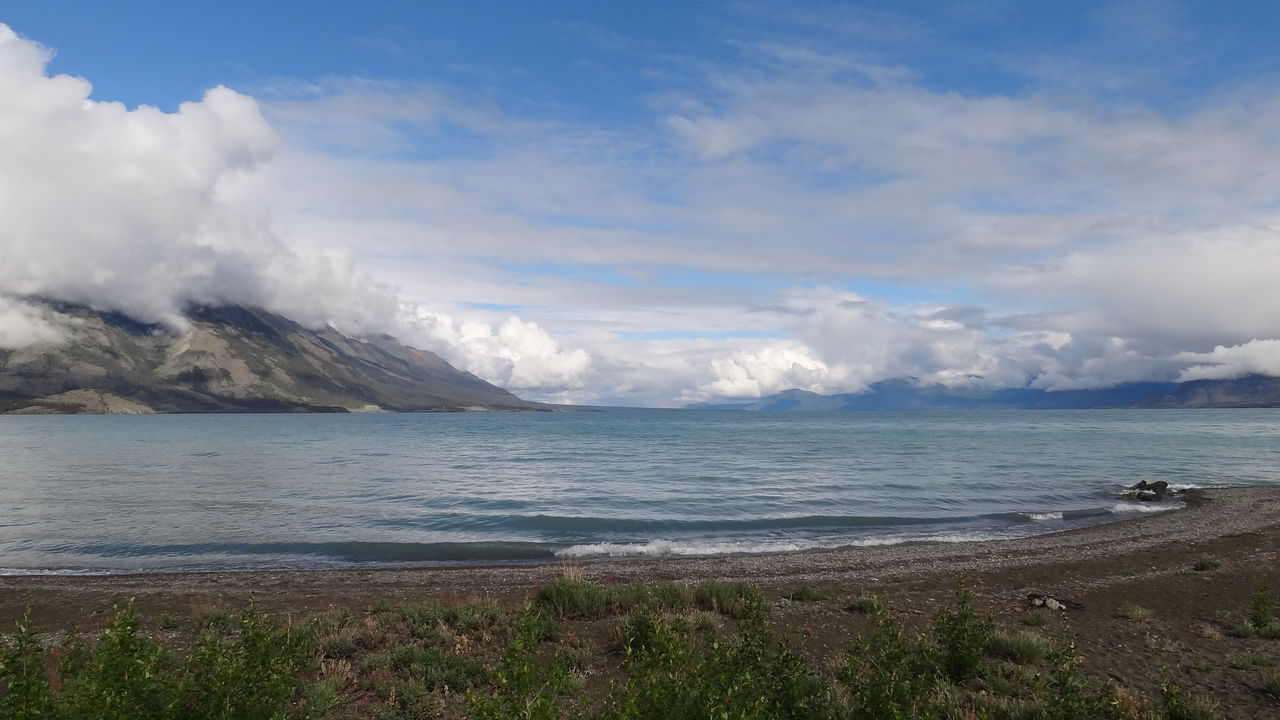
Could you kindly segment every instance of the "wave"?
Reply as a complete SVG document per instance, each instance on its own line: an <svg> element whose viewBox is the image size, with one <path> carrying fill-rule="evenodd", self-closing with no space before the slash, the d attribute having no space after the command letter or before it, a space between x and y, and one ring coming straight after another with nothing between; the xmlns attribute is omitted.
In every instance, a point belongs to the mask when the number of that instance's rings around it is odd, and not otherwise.
<svg viewBox="0 0 1280 720"><path fill-rule="evenodd" d="M913 535L881 536L854 539L844 538L830 538L819 540L706 541L654 540L642 543L594 543L575 545L557 550L556 556L562 558L624 557L675 557L773 553L809 550L832 550L844 548L885 546L915 542L936 542L957 543L1010 539L1011 535L1007 533L983 531Z"/></svg>
<svg viewBox="0 0 1280 720"><path fill-rule="evenodd" d="M319 557L355 563L370 562L396 563L519 560L541 560L554 559L557 545L543 543L498 541L417 543L396 542L336 541L331 542L231 543L209 543L174 545L84 545L67 549L72 553L107 558L160 557L274 557L278 558Z"/></svg>
<svg viewBox="0 0 1280 720"><path fill-rule="evenodd" d="M589 516L449 513L437 513L430 517L403 519L384 519L375 524L384 527L433 531L476 530L539 533L549 535L597 535L607 533L649 534L654 535L746 532L776 530L877 528L938 524L953 524L977 519L982 516L937 517L836 515L809 515L727 519L692 520L682 519Z"/></svg>
<svg viewBox="0 0 1280 720"><path fill-rule="evenodd" d="M1139 502L1121 502L1112 507L1109 512L1116 514L1151 513L1165 512L1178 509L1183 507L1182 503L1173 502L1167 503Z"/></svg>

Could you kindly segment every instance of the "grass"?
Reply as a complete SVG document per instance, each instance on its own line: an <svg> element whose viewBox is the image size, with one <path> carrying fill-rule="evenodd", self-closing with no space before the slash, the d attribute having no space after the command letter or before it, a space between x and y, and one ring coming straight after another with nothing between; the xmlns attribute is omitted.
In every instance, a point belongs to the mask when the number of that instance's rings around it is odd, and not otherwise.
<svg viewBox="0 0 1280 720"><path fill-rule="evenodd" d="M845 608L846 611L853 613L867 615L874 615L883 611L884 606L881 600L875 595L870 595L864 594L853 599Z"/></svg>
<svg viewBox="0 0 1280 720"><path fill-rule="evenodd" d="M1139 605L1130 603L1125 608L1123 612L1124 617L1129 620L1135 622L1148 622L1153 616L1152 610Z"/></svg>
<svg viewBox="0 0 1280 720"><path fill-rule="evenodd" d="M803 585L785 596L788 600L800 602L813 602L825 600L827 596L808 585Z"/></svg>
<svg viewBox="0 0 1280 720"><path fill-rule="evenodd" d="M1280 701L1280 673L1270 673L1263 682L1260 688L1265 694L1275 700Z"/></svg>
<svg viewBox="0 0 1280 720"><path fill-rule="evenodd" d="M1249 655L1241 656L1233 659L1230 664L1234 669L1247 669L1273 667L1276 663L1275 657L1267 653L1255 653Z"/></svg>
<svg viewBox="0 0 1280 720"><path fill-rule="evenodd" d="M1023 624L1033 627L1041 627L1047 625L1054 616L1051 611L1041 608L1037 608L1029 611L1025 614L1022 620Z"/></svg>
<svg viewBox="0 0 1280 720"><path fill-rule="evenodd" d="M146 623L130 607L122 608L97 637L73 635L50 645L24 620L0 644L0 717L16 720L57 719L331 720L443 717L616 720L922 718L1195 720L1216 717L1213 708L1169 684L1156 705L1144 706L1139 696L1088 678L1067 634L1053 640L1033 631L1005 632L976 610L968 590L960 584L951 605L906 627L881 600L863 595L849 607L868 616L867 631L848 639L830 663L808 656L772 628L771 607L754 585L707 581L696 586L635 584L604 586L561 577L541 587L527 604L512 612L484 600L453 605L376 603L363 612L344 609L318 615L300 627L280 623L250 609L194 631L148 634L162 619Z"/></svg>
<svg viewBox="0 0 1280 720"><path fill-rule="evenodd" d="M1218 570L1222 567L1222 562L1216 558L1206 555L1201 555L1196 558L1191 568L1195 572L1206 572Z"/></svg>
<svg viewBox="0 0 1280 720"><path fill-rule="evenodd" d="M1050 655L1053 649L1051 643L1040 634L1032 632L1020 632L1016 633L995 633L988 645L988 653L995 657L1006 659L1021 663L1026 663L1038 661Z"/></svg>
<svg viewBox="0 0 1280 720"><path fill-rule="evenodd" d="M1196 698L1192 698L1185 696L1177 685L1167 684L1163 687L1161 709L1164 720L1219 720L1221 717L1213 703Z"/></svg>
<svg viewBox="0 0 1280 720"><path fill-rule="evenodd" d="M1246 620L1230 628L1229 632L1232 636L1240 638L1248 638L1259 637L1271 640L1280 639L1280 624L1274 616L1274 605L1272 593L1266 585L1258 587L1251 597Z"/></svg>

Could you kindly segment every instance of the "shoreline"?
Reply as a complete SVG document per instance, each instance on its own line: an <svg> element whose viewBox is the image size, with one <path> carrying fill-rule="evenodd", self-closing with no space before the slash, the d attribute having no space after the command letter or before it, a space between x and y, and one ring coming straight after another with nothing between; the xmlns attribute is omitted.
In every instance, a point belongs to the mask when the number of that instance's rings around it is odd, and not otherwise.
<svg viewBox="0 0 1280 720"><path fill-rule="evenodd" d="M1231 720L1275 718L1276 701L1265 690L1280 663L1280 641L1235 632L1260 593L1280 598L1280 487L1252 486L1189 491L1185 508L1018 539L949 543L922 543L740 556L606 559L582 563L392 569L221 572L90 576L0 576L0 636L30 607L32 625L52 642L66 630L100 631L117 608L131 601L152 628L164 618L167 627L200 627L205 617L229 618L249 607L300 623L316 616L345 617L360 628L386 610L433 602L448 606L480 601L513 611L532 599L539 587L565 573L596 584L744 581L756 586L770 606L769 624L818 669L840 662L855 636L870 629L868 618L849 609L872 594L910 631L927 631L934 613L953 606L957 581L966 582L976 611L1009 632L1071 639L1084 672L1097 683L1112 681L1143 698L1160 698L1165 682L1172 681L1192 696L1210 699ZM565 624L566 636L585 641L603 667L617 662L611 643L619 618ZM1034 593L1065 601L1070 609L1032 624L1029 598Z"/></svg>
<svg viewBox="0 0 1280 720"><path fill-rule="evenodd" d="M1265 552L1265 546L1238 547L1242 537L1258 534L1280 538L1280 487L1240 486L1186 491L1182 509L1150 513L1106 523L1012 539L953 542L922 542L742 555L608 558L571 561L585 579L603 582L687 582L705 579L752 582L768 590L796 584L822 585L836 583L872 586L959 577L1006 576L1001 585L1021 576L1043 576L1051 567L1064 583L1076 588L1107 581L1109 567L1139 558L1149 572L1209 548L1232 554ZM0 622L8 622L30 606L34 617L56 622L74 612L99 612L134 597L140 608L171 608L203 602L236 606L253 601L265 609L291 613L320 610L333 605L428 597L490 597L513 604L556 574L565 561L511 564L304 570L255 570L89 575L0 575Z"/></svg>

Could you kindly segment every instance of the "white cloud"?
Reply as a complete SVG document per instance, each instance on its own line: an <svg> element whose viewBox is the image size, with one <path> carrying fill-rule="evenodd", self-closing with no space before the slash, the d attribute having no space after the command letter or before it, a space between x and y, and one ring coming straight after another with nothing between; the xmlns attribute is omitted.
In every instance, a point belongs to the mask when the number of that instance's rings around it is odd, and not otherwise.
<svg viewBox="0 0 1280 720"><path fill-rule="evenodd" d="M928 382L1063 389L1263 368L1280 321L1280 136L1280 93L1274 87L1163 112L1132 104L1104 106L1085 96L966 94L926 88L911 69L771 39L739 42L742 63L688 62L681 89L649 98L648 114L612 123L569 122L569 114L516 97L516 113L491 92L435 84L348 78L279 83L260 101L221 87L171 113L90 100L86 80L45 74L48 51L0 26L0 138L23 138L0 144L0 226L5 228L0 291L86 302L172 323L187 301L260 303L310 324L395 332L479 375L532 397L657 403L770 393L791 387L845 393L889 377L914 376ZM841 15L846 33L891 28L918 41L929 32L903 15ZM0 339L49 337L29 312L0 307ZM788 22L806 27L813 18L800 12Z"/></svg>
<svg viewBox="0 0 1280 720"><path fill-rule="evenodd" d="M1179 374L1178 381L1232 379L1254 374L1280 376L1280 339L1256 340L1230 347L1218 346L1208 353L1182 353L1177 356L1178 361L1196 363Z"/></svg>
<svg viewBox="0 0 1280 720"><path fill-rule="evenodd" d="M296 253L273 233L268 215L230 207L223 198L230 187L268 162L278 140L253 99L221 86L207 92L200 101L184 103L172 114L145 105L131 110L119 103L90 100L90 84L85 79L44 74L51 53L0 24L0 139L0 227L4 227L4 251L0 269L0 290L17 295L41 296L123 311L140 319L181 325L180 315L186 303L235 301L268 305L312 324L333 321L355 327L384 324L396 308L378 288L358 275L351 252Z"/></svg>
<svg viewBox="0 0 1280 720"><path fill-rule="evenodd" d="M34 345L64 342L68 335L67 330L70 319L60 315L51 313L46 308L34 306L29 303L0 295L0 349L19 349Z"/></svg>
<svg viewBox="0 0 1280 720"><path fill-rule="evenodd" d="M487 323L473 321L457 323L450 315L413 307L402 328L402 336L420 346L438 352L455 364L491 381L515 391L534 391L541 396L581 389L591 365L591 356L581 348L565 349L549 334L535 323L524 321L512 315L495 327Z"/></svg>

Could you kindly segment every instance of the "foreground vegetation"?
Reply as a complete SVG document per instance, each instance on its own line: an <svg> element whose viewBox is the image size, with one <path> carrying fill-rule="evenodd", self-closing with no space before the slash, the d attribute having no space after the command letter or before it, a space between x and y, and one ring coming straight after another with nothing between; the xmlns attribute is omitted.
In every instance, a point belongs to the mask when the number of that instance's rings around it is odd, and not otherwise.
<svg viewBox="0 0 1280 720"><path fill-rule="evenodd" d="M447 607L435 602L332 612L292 626L249 609L235 618L211 612L189 628L166 616L144 620L130 607L121 608L102 630L49 639L22 621L0 645L0 717L13 719L320 718L577 718L626 719L905 718L1045 720L1187 720L1217 717L1213 709L1167 682L1160 697L1150 698L1086 677L1066 624L1029 614L1025 629L1007 632L973 610L969 593L960 585L952 606L910 627L874 596L857 597L844 610L861 617L864 630L840 642L844 650L824 659L802 649L801 637L780 636L771 622L772 607L755 586L707 581L696 586L635 584L603 586L580 581L571 575L543 585L526 605L512 612L485 601ZM1250 622L1253 629L1272 627L1269 599L1258 596ZM820 602L823 595L803 587L783 602Z"/></svg>

